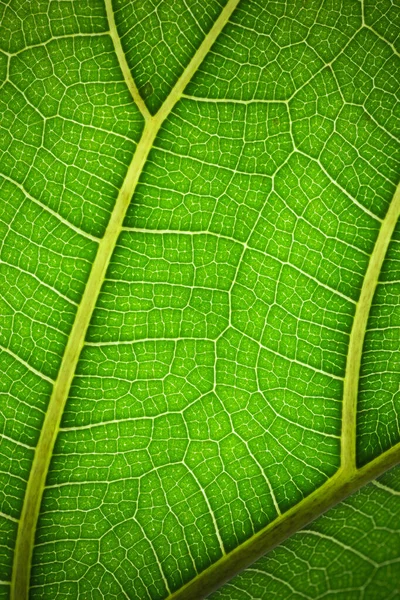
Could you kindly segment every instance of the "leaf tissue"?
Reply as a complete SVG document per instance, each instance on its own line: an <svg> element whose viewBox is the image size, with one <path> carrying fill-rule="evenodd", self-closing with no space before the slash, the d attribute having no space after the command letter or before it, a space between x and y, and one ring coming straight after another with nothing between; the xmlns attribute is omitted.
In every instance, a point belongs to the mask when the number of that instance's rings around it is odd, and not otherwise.
<svg viewBox="0 0 400 600"><path fill-rule="evenodd" d="M1 0L0 5L0 435L0 600L23 600L197 600L215 592L215 600L277 599L390 600L400 596L399 542L400 446L400 209L399 162L400 4L387 0Z"/></svg>

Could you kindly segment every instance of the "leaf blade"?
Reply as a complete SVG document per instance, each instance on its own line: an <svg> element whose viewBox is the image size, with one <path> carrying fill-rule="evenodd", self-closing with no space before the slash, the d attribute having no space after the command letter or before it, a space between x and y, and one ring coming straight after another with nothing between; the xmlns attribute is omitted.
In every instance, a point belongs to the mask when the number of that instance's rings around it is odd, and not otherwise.
<svg viewBox="0 0 400 600"><path fill-rule="evenodd" d="M136 536L148 541L148 552L153 556L146 568L159 582L152 591L156 596L177 588L276 517L324 483L338 469L339 403L349 327L380 218L384 215L396 177L396 159L385 161L387 152L380 147L373 156L358 121L361 111L346 112L344 104L354 100L355 91L343 81L344 72L355 58L355 79L363 77L359 40L373 40L378 66L369 64L375 78L381 79L388 50L360 25L360 10L354 3L338 56L326 58L317 38L310 35L312 50L303 43L314 20L331 18L309 12L275 16L271 35L266 29L259 34L284 49L276 55L280 84L275 85L268 56L264 65L269 81L260 97L260 88L248 88L254 97L209 100L183 91L195 72L198 90L219 51L228 66L235 34L245 45L252 41L241 20L247 19L243 1L221 35L217 35L236 3L229 2L155 118L144 111L148 139L140 144L119 195L118 226L100 242L103 248L123 230L89 329L84 358L79 364L68 406L49 477L49 490L78 483L90 460L86 447L97 447L99 466L114 449L129 462L135 455L146 472L140 485L166 497L160 505L146 506L146 494L137 498ZM55 115L60 83L50 78L48 103L42 101L39 83L25 89L23 95L47 115L46 140L59 161L79 170L79 179L87 176L82 159L92 165L111 206L119 181L110 164L110 148L101 126L95 132L68 121L72 103L59 103L65 123ZM34 322L36 350L25 355L55 374L65 338L56 311L43 312ZM112 249L100 252L82 301L68 351L76 361ZM96 226L86 178L84 211L76 213L76 198L59 203L66 227L70 216L76 233L100 238L107 221L106 210ZM44 57L40 68L62 48L68 60L91 47L110 49L102 32L96 40L64 38L27 51ZM146 593L138 576L136 592L126 578L130 563L104 570L104 585L123 594ZM56 511L47 518L47 507L57 505L47 491L38 540L49 534L60 549ZM123 499L130 485L135 497L135 480L117 462L108 486ZM74 400L89 406L102 388L108 399L92 424L84 413L75 418ZM106 111L95 116L121 138L137 136L141 121L138 117L128 136ZM380 111L374 88L367 104L376 128L393 123ZM71 492L70 502L91 502L90 495L103 493L111 507L111 495L89 478L86 497L78 498ZM364 477L398 459L395 445L383 458L366 466ZM119 377L94 377L94 364L111 366L118 358ZM23 57L11 58L11 76L23 87ZM117 548L113 528L125 528L123 513L99 545ZM129 397L147 409L131 419L121 399ZM103 85L100 54L98 64L82 61L82 74L96 73ZM124 226L122 217L143 165L144 171ZM44 298L42 289L25 304L32 315ZM159 540L150 541L161 514L172 539L161 527ZM138 96L120 52L119 61L134 98ZM55 60L57 76L74 90L77 80L70 81ZM119 161L112 163L118 174L130 151L126 145ZM255 29L270 24L270 14L263 10ZM74 520L65 496L60 517ZM76 367L71 365L62 397L64 402ZM120 468L126 478L124 493L114 479ZM78 585L93 585L98 575L92 565L90 578ZM307 56L307 67L300 71L294 61ZM74 107L74 113L88 126L85 111ZM29 173L30 194L41 188ZM315 92L319 99L310 112L307 101ZM383 81L385 103L394 91ZM308 146L303 126L308 122L312 130ZM12 132L22 144L25 140L18 125ZM285 61L291 62L291 80L285 78ZM38 152L42 158L33 167L44 166L49 155ZM369 192L374 185L380 193L376 203ZM111 411L121 411L120 416L98 420ZM121 398L112 395L112 384L124 392ZM53 421L52 445L61 410ZM54 207L55 192L43 197ZM27 351L13 335L19 353ZM147 438L151 455L140 445ZM130 430L139 446L131 448ZM98 390L91 399L84 389ZM333 100L324 106L326 90ZM117 54L116 29L111 27ZM164 208L158 212L157 193ZM31 294L32 278L24 289ZM68 464L63 475L62 455ZM333 62L332 74L324 62ZM30 464L24 457L25 476ZM102 155L94 160L93 148ZM150 231L140 231L142 221ZM184 494L196 499L188 504ZM396 137L388 132L389 145ZM171 214L177 225L171 230ZM54 517L53 532L47 526Z"/></svg>
<svg viewBox="0 0 400 600"><path fill-rule="evenodd" d="M254 566L235 578L218 592L212 595L211 599L226 598L237 600L256 598L261 599L271 595L277 597L284 595L291 599L327 597L357 599L363 595L368 598L378 597L395 598L399 590L397 539L398 532L396 520L399 504L397 500L399 470L395 468L380 479L369 484L313 523L311 527L301 531L269 556L258 561ZM383 541L384 549L379 544L378 540Z"/></svg>

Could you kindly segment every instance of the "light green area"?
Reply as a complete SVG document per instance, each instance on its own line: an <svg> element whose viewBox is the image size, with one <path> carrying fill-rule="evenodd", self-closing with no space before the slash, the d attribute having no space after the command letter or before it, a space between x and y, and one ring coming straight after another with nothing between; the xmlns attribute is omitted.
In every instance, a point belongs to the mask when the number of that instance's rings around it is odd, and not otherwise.
<svg viewBox="0 0 400 600"><path fill-rule="evenodd" d="M332 477L339 467L343 385L352 323L370 257L398 182L400 155L398 132L399 58L395 51L400 29L395 5L352 0L267 2L242 0L192 78L191 62L224 6L219 1L115 2L113 15L134 81L153 115L168 97L178 100L162 125L146 161L103 282L77 368L51 462L38 525L33 561L30 598L163 599L295 505ZM4 82L0 90L0 361L0 599L8 597L17 527L33 457L52 389L93 262L142 134L144 120L131 95L109 29L104 4L80 0L27 2L0 3L0 71ZM399 442L399 234L396 230L382 269L368 324L361 370L357 445L359 463L364 464ZM295 537L290 547L300 562L309 545ZM174 86L186 68L190 81L181 98ZM157 119L147 122L147 131L156 132Z"/></svg>
<svg viewBox="0 0 400 600"><path fill-rule="evenodd" d="M318 600L393 600L399 597L400 591L399 546L400 524L400 469L397 467L341 503L246 570L211 596L209 600Z"/></svg>

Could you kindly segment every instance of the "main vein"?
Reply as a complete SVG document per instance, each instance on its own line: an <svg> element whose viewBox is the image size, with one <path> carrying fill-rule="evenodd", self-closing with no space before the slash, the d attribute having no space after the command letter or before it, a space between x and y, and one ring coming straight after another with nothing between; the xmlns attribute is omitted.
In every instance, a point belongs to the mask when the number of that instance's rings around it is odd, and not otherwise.
<svg viewBox="0 0 400 600"><path fill-rule="evenodd" d="M378 281L384 259L397 222L400 214L400 183L396 189L386 215L382 222L381 227L370 258L357 304L349 342L345 377L343 387L342 424L341 443L341 468L350 473L356 469L356 422L357 402L361 361L364 340L368 318L374 294Z"/></svg>
<svg viewBox="0 0 400 600"><path fill-rule="evenodd" d="M228 580L327 510L370 481L398 463L400 459L400 442L361 468L357 469L356 462L356 416L359 376L364 338L373 297L387 250L400 214L400 183L396 189L386 215L382 222L368 265L356 309L349 344L345 378L343 388L343 394L341 466L334 476L313 492L232 551L224 556L168 597L168 600L201 600L217 589Z"/></svg>
<svg viewBox="0 0 400 600"><path fill-rule="evenodd" d="M236 7L240 0L229 0L200 46L156 115L152 116L140 97L130 72L116 28L111 0L106 0L106 6L110 32L124 78L134 100L145 119L145 126L113 209L105 234L100 243L71 331L45 417L33 460L25 494L17 536L11 585L11 600L27 600L29 595L29 585L32 555L36 528L43 492L53 450L66 402L87 331L110 260L122 228L124 218L150 150L161 125L181 96L184 89L196 71Z"/></svg>
<svg viewBox="0 0 400 600"><path fill-rule="evenodd" d="M77 310L76 317L65 350L58 376L55 382L36 449L27 486L16 543L11 593L12 600L24 600L28 598L30 564L38 515L45 482L58 430L87 330L107 268L119 234L127 208L157 131L153 126L146 125L121 189L104 236L100 243L81 302Z"/></svg>

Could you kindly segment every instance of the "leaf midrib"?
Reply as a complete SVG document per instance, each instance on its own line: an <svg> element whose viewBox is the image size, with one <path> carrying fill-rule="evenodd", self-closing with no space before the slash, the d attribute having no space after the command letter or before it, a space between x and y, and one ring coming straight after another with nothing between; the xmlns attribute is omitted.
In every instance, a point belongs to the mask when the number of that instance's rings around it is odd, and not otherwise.
<svg viewBox="0 0 400 600"><path fill-rule="evenodd" d="M397 187L382 224L373 249L364 278L358 301L350 335L343 390L341 446L341 463L338 471L321 486L313 492L225 556L224 556L178 590L169 596L167 600L201 600L217 589L227 581L296 532L357 490L398 463L400 459L400 442L361 468L357 469L356 460L356 417L359 377L364 339L372 301L387 250L400 214L400 183Z"/></svg>
<svg viewBox="0 0 400 600"><path fill-rule="evenodd" d="M112 0L106 0L106 7L109 24L109 31L126 84L145 121L144 128L119 193L107 227L104 236L101 240L91 270L86 287L81 299L52 392L35 452L25 494L17 535L14 557L10 596L11 600L27 600L29 595L30 570L37 522L46 479L55 443L71 385L90 321L103 283L108 266L122 228L123 221L154 140L162 124L180 98L185 87L191 79L238 4L239 0L229 0L200 46L157 113L152 117L140 96L130 72L117 31L112 8Z"/></svg>
<svg viewBox="0 0 400 600"><path fill-rule="evenodd" d="M166 600L202 600L218 589L226 582L287 539L331 508L386 471L399 463L400 457L400 442L390 449L363 467L350 473L341 466L336 473L321 486L313 492L226 555L221 558L169 596Z"/></svg>
<svg viewBox="0 0 400 600"><path fill-rule="evenodd" d="M28 600L32 553L38 517L46 479L61 420L86 334L109 263L122 228L125 215L154 141L162 124L171 111L238 4L240 0L229 0L195 54L157 113L153 117L140 95L131 74L116 27L111 0L105 0L110 35L127 86L144 119L145 125L117 199L104 236L101 240L71 331L45 417L29 475L16 542L11 588L11 600ZM169 596L170 600L190 600L203 598L248 565L341 500L399 462L400 456L400 443L396 445L360 469L356 468L355 440L356 432L356 410L359 375L364 337L370 308L380 272L392 234L400 213L400 184L397 188L382 225L370 259L357 305L350 339L344 384L341 445L341 465L338 471L320 487L256 534Z"/></svg>

